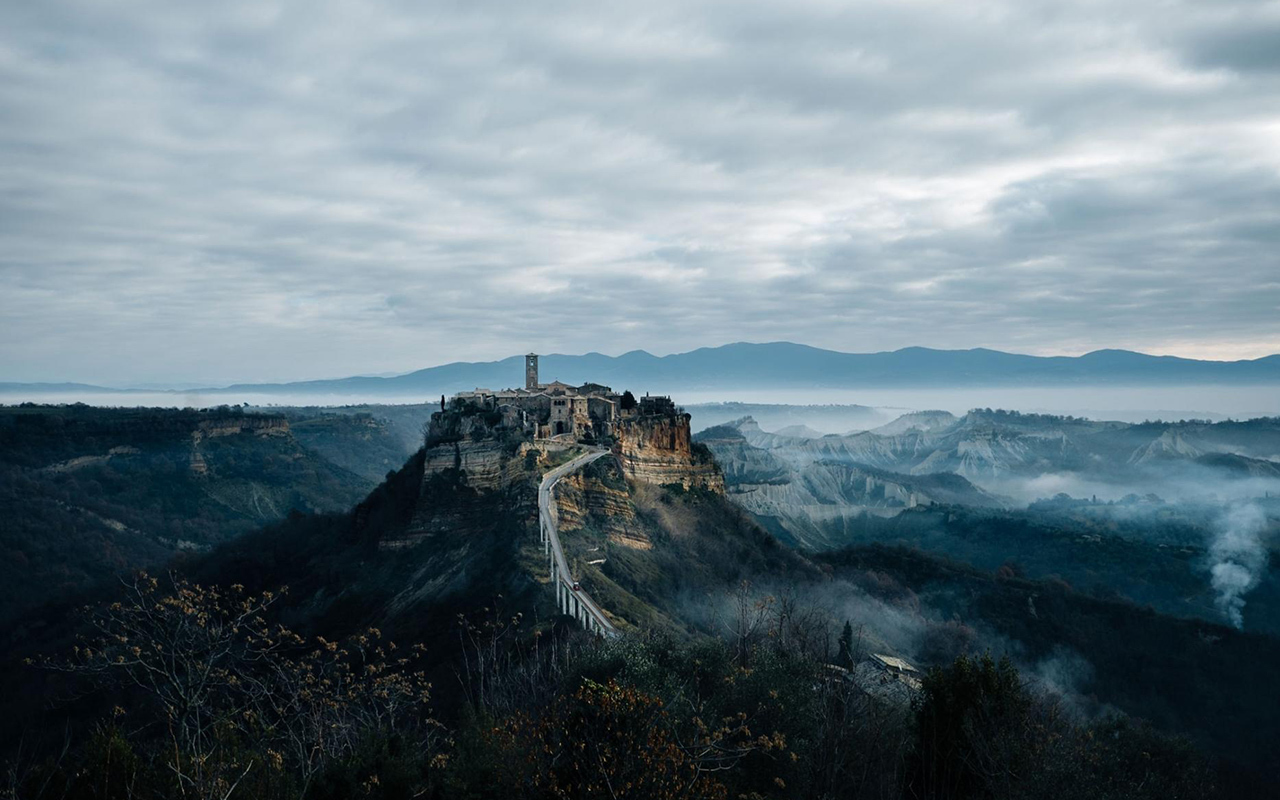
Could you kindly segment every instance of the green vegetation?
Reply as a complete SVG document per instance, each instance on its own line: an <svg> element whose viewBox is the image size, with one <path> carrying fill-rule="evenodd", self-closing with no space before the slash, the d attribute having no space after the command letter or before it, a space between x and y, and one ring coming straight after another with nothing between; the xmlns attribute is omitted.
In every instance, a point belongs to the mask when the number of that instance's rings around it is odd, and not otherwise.
<svg viewBox="0 0 1280 800"><path fill-rule="evenodd" d="M421 444L421 431L408 448L390 422L367 413L338 414L334 413L318 413L310 417L293 412L287 415L293 435L302 445L333 464L374 482L380 482L387 473L399 468L404 462Z"/></svg>
<svg viewBox="0 0 1280 800"><path fill-rule="evenodd" d="M84 406L25 406L0 408L0 623L9 623L46 600L77 592L131 568L162 565L177 552L205 548L284 517L292 511L344 510L362 498L377 482L357 476L298 444L281 417L247 414L240 409L107 409Z"/></svg>
<svg viewBox="0 0 1280 800"><path fill-rule="evenodd" d="M906 777L907 795L916 798L1123 798L1127 800L1213 797L1215 789L1205 763L1185 741L1160 735L1147 726L1112 717L1091 726L1077 727L1066 720L1060 708L1029 692L1008 658L996 662L989 656L973 659L962 656L947 668L931 670L923 683Z"/></svg>

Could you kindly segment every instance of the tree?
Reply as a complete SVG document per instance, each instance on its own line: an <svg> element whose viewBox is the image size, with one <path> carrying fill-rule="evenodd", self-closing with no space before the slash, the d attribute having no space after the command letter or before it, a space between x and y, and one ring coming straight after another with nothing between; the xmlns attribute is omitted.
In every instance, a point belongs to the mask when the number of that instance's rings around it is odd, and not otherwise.
<svg viewBox="0 0 1280 800"><path fill-rule="evenodd" d="M159 716L162 741L156 742L154 768L172 787L164 795L225 800L233 796L264 794L260 788L277 774L291 773L304 795L314 778L337 760L351 757L369 738L407 738L429 764L441 737L427 707L431 690L423 672L412 667L422 648L403 655L374 628L340 643L318 638L312 644L282 626L267 623L266 612L279 596L270 592L249 596L241 585L215 589L172 578L168 587L142 572L128 585L125 599L87 614L91 632L65 661L44 660L43 665L118 688L122 704L137 700L143 715Z"/></svg>
<svg viewBox="0 0 1280 800"><path fill-rule="evenodd" d="M637 400L630 390L626 390L621 397L620 404L621 409L625 411L635 409L637 406Z"/></svg>
<svg viewBox="0 0 1280 800"><path fill-rule="evenodd" d="M853 629L850 621L847 620L838 641L838 650L836 658L836 664L852 671L854 666L853 647Z"/></svg>
<svg viewBox="0 0 1280 800"><path fill-rule="evenodd" d="M455 796L562 798L708 799L728 796L722 779L731 777L743 760L755 755L786 762L786 738L779 733L761 734L753 732L749 714L741 713L715 717L693 697L681 698L682 711L651 692L611 679L601 683L583 678L575 692L562 694L543 708L518 711L479 731L479 739L467 748L470 761L455 763Z"/></svg>
<svg viewBox="0 0 1280 800"><path fill-rule="evenodd" d="M127 585L125 599L87 614L92 633L66 662L45 662L48 666L88 676L100 682L136 688L162 713L169 742L167 764L182 794L205 798L229 797L253 765L229 741L267 687L246 668L268 658L286 642L285 637L274 635L261 615L277 598L271 593L248 597L238 585L226 593L174 580L171 593L161 593L159 581L143 572Z"/></svg>
<svg viewBox="0 0 1280 800"><path fill-rule="evenodd" d="M977 660L962 655L947 669L931 669L924 679L917 715L917 735L909 781L909 796L931 799L1008 796L1007 785L1023 773L1032 756L1027 747L1026 729L1033 724L1032 700L1011 661L1003 656L998 663L986 654Z"/></svg>
<svg viewBox="0 0 1280 800"><path fill-rule="evenodd" d="M761 633L775 603L774 596L755 597L749 581L742 580L729 598L731 605L731 616L722 621L727 633L734 643L738 665L744 669L749 668L752 649Z"/></svg>

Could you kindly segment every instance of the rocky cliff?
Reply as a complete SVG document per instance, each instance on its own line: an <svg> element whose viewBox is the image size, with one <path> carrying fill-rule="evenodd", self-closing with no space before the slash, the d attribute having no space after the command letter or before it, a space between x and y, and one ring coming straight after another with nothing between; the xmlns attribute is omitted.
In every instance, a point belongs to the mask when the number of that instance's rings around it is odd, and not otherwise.
<svg viewBox="0 0 1280 800"><path fill-rule="evenodd" d="M589 528L603 535L609 543L640 550L652 550L653 544L649 535L638 521L628 487L619 470L618 462L606 459L582 471L565 477L557 483L555 495L559 529L566 534Z"/></svg>
<svg viewBox="0 0 1280 800"><path fill-rule="evenodd" d="M494 439L466 440L437 443L425 449L423 455L423 471L418 501L410 525L403 533L380 541L383 549L396 549L418 545L429 539L443 537L454 539L477 535L493 528L496 510L506 517L514 517L531 526L536 519L536 487L544 456L525 442L513 447Z"/></svg>
<svg viewBox="0 0 1280 800"><path fill-rule="evenodd" d="M562 444L534 443L519 433L505 428L501 420L487 415L450 410L433 414L427 433L419 498L411 523L403 533L383 539L380 544L385 550L414 546L432 538L447 537L454 539L493 531L497 508L504 520L516 520L522 529L537 524L536 491L539 478L555 459L568 450L577 450L577 445L567 441Z"/></svg>
<svg viewBox="0 0 1280 800"><path fill-rule="evenodd" d="M581 446L571 441L530 440L521 430L510 427L500 415L460 406L432 414L426 437L420 499L411 524L403 534L382 540L381 547L394 549L413 546L434 537L464 537L488 529L495 504L529 527L536 523L536 489L541 474ZM724 479L708 449L692 442L688 414L631 415L618 425L610 469L568 476L562 481L557 494L561 524L571 529L590 525L616 544L643 549L652 544L636 524L625 481L724 493Z"/></svg>
<svg viewBox="0 0 1280 800"><path fill-rule="evenodd" d="M638 416L623 419L617 428L614 449L626 477L633 480L658 485L678 484L686 489L697 488L724 494L724 479L709 450L693 443L690 428L690 414L679 413L670 415Z"/></svg>
<svg viewBox="0 0 1280 800"><path fill-rule="evenodd" d="M197 444L203 440L243 434L251 434L259 436L283 436L291 433L288 420L281 416L261 414L236 415L220 416L199 421L192 433L193 444Z"/></svg>
<svg viewBox="0 0 1280 800"><path fill-rule="evenodd" d="M730 425L713 427L698 434L698 440L713 452L726 477L727 489L732 500L760 520L771 520L776 535L807 547L819 549L843 544L840 531L864 515L892 517L907 509L938 504L959 504L982 507L1000 507L1001 501L957 474L906 475L859 464L833 460L808 461L795 455L796 444L762 431L749 419ZM754 446L749 439L773 446L773 450Z"/></svg>

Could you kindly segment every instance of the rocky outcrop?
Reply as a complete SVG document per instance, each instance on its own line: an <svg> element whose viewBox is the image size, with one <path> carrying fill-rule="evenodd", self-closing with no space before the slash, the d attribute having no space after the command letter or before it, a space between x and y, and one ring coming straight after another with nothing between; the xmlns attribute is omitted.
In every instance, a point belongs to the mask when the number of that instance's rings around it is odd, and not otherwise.
<svg viewBox="0 0 1280 800"><path fill-rule="evenodd" d="M998 498L982 490L959 475L947 474L908 476L837 462L817 462L793 473L788 481L766 483L734 482L729 489L731 497L741 506L757 516L772 517L795 522L818 522L840 517L855 517L861 514L889 517L908 509L937 504L960 504L977 507L998 508L1001 504ZM805 538L796 533L797 540Z"/></svg>
<svg viewBox="0 0 1280 800"><path fill-rule="evenodd" d="M543 456L526 442L513 447L494 439L476 441L468 440L441 442L427 448L423 454L423 470L418 500L410 523L402 534L380 541L382 549L397 549L415 546L436 537L447 537L452 540L492 532L496 512L514 518L530 520L536 518L536 477L540 471Z"/></svg>
<svg viewBox="0 0 1280 800"><path fill-rule="evenodd" d="M209 440L238 435L289 437L291 433L288 421L285 417L257 414L219 415L209 419L199 420L191 434L191 450L189 460L189 468L192 474L201 477L206 477L209 473L209 467L200 450L203 443Z"/></svg>
<svg viewBox="0 0 1280 800"><path fill-rule="evenodd" d="M290 434L289 422L284 417L259 414L245 414L243 415L219 417L200 421L192 433L193 444L198 444L202 440L242 434L252 434L258 436L281 436Z"/></svg>
<svg viewBox="0 0 1280 800"><path fill-rule="evenodd" d="M455 471L459 474L459 479L472 489L478 491L495 491L510 487L515 481L527 479L534 464L529 457L532 452L535 460L539 454L529 443L518 443L513 447L505 443L491 439L479 441L463 441L444 443L427 449L424 463L425 479L430 480L433 476Z"/></svg>
<svg viewBox="0 0 1280 800"><path fill-rule="evenodd" d="M424 452L421 496L411 524L402 536L381 542L384 548L409 547L436 536L465 536L486 526L481 510L494 508L494 498L515 517L532 523L536 518L536 489L538 476L563 459L565 451L579 451L581 446L571 441L531 440L499 415L460 407L432 414ZM619 425L607 479L601 469L565 477L558 487L560 522L567 531L589 526L604 533L611 542L643 550L653 546L636 522L625 480L724 493L724 480L708 449L692 442L687 413L631 415Z"/></svg>
<svg viewBox="0 0 1280 800"><path fill-rule="evenodd" d="M402 535L382 540L380 546L388 550L413 546L435 537L445 536L455 539L493 532L497 511L505 519L531 526L537 522L536 489L539 476L566 450L579 450L575 443L533 442L503 424L501 419L481 414L448 411L434 413L427 434L419 499L411 522Z"/></svg>
<svg viewBox="0 0 1280 800"><path fill-rule="evenodd" d="M622 479L617 462L606 459L583 471L566 476L557 483L555 497L559 529L565 534L588 528L605 535L611 543L635 549L650 550L654 545L638 521L626 482Z"/></svg>
<svg viewBox="0 0 1280 800"><path fill-rule="evenodd" d="M618 426L614 451L627 478L656 485L679 485L686 489L698 488L719 493L724 493L724 479L708 449L693 444L690 429L690 415L682 413L624 418Z"/></svg>
<svg viewBox="0 0 1280 800"><path fill-rule="evenodd" d="M495 491L509 488L514 482L527 479L536 467L541 453L522 435L503 426L500 416L477 413L465 413L452 410L433 414L427 431L423 481L430 481L440 475L455 475L460 483L475 491Z"/></svg>

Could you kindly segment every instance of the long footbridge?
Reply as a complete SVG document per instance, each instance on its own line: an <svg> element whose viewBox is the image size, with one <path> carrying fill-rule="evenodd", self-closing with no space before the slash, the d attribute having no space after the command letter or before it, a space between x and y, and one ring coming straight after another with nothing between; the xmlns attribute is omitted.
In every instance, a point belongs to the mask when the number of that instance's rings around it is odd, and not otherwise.
<svg viewBox="0 0 1280 800"><path fill-rule="evenodd" d="M614 636L618 631L602 610L572 576L565 558L558 534L553 492L555 484L563 477L602 457L609 455L609 450L593 449L546 473L539 486L538 499L540 537L549 560L551 582L556 593L557 606L562 613L572 616L586 629L604 636Z"/></svg>

